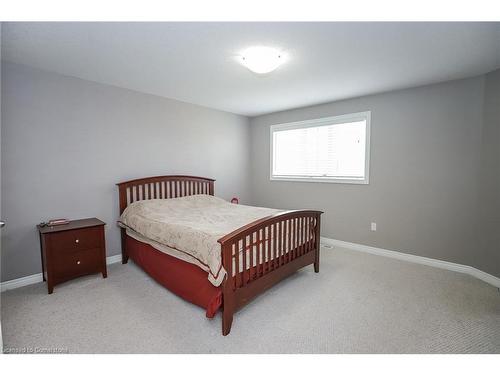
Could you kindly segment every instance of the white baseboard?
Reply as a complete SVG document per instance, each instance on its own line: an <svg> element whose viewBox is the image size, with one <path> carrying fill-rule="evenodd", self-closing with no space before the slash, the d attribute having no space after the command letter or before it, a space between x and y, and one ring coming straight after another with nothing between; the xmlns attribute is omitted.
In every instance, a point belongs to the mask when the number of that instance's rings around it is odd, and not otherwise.
<svg viewBox="0 0 500 375"><path fill-rule="evenodd" d="M372 254L420 264L467 274L477 278L498 288L500 288L500 278L499 278L470 266L434 259L410 254L389 250L339 240L321 237L321 242L325 245L329 245L333 247L339 247Z"/></svg>
<svg viewBox="0 0 500 375"><path fill-rule="evenodd" d="M1 283L1 292L8 290L17 288L37 283L42 282L43 278L42 273L36 274L20 278L6 281ZM106 264L111 264L121 262L121 255L113 255L115 256L110 256L106 258Z"/></svg>
<svg viewBox="0 0 500 375"><path fill-rule="evenodd" d="M110 256L106 258L106 263L107 265L115 263L121 262L122 258L122 255L120 254L118 255Z"/></svg>
<svg viewBox="0 0 500 375"><path fill-rule="evenodd" d="M1 283L1 292L8 290L17 288L33 284L38 283L43 281L42 273L37 273L39 274L36 274L20 278L6 281Z"/></svg>

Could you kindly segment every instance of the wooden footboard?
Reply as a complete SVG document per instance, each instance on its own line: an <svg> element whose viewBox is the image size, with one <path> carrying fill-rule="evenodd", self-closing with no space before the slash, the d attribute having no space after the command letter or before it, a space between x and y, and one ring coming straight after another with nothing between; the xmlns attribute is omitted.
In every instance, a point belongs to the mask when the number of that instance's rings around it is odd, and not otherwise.
<svg viewBox="0 0 500 375"><path fill-rule="evenodd" d="M229 334L233 319L233 314L256 296L274 285L299 269L313 263L315 272L319 272L320 246L320 211L299 210L297 211L288 211L261 219L247 225L225 236L218 240L222 247L223 265L227 273L223 286L223 308L222 331L223 335Z"/></svg>

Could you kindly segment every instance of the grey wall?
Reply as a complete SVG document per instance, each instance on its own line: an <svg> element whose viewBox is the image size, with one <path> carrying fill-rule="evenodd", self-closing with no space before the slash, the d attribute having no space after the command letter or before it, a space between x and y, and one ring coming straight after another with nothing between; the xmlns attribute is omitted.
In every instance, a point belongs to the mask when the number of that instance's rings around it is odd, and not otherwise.
<svg viewBox="0 0 500 375"><path fill-rule="evenodd" d="M498 267L488 267L485 257L479 265L481 250L478 244L478 176L482 142L482 129L484 76L463 80L381 94L265 115L251 119L252 151L252 202L257 205L288 208L311 208L323 210L322 235L332 238L490 269L499 275ZM372 111L370 185L269 181L269 126L273 124L324 117L368 110ZM377 232L370 232L371 221L377 222Z"/></svg>
<svg viewBox="0 0 500 375"><path fill-rule="evenodd" d="M138 177L162 174L190 174L216 178L216 195L227 199L235 195L248 202L249 137L248 118L202 107L33 69L19 65L2 62L2 142L1 149L2 213L8 224L2 234L2 281L40 272L39 245L35 226L38 222L55 217L79 218L96 216L107 222L106 237L108 255L119 254L119 232L117 228L118 204L116 182Z"/></svg>
<svg viewBox="0 0 500 375"><path fill-rule="evenodd" d="M476 260L476 263L481 265L485 271L493 274L500 275L500 70L497 70L485 76L484 114L484 123L482 137L482 151L481 158L479 199L480 219L480 239L483 251Z"/></svg>

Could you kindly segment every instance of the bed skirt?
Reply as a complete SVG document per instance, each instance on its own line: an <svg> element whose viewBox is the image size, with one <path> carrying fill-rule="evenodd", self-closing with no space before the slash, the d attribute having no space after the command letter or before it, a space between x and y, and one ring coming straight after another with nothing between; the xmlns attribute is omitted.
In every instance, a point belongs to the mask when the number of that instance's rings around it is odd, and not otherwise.
<svg viewBox="0 0 500 375"><path fill-rule="evenodd" d="M220 288L216 287L209 282L207 277L207 273L195 265L173 257L158 250L127 235L126 238L126 245L129 257L156 281L163 286L178 296L188 301L205 309L207 318L213 318L221 307L222 303L222 292Z"/></svg>

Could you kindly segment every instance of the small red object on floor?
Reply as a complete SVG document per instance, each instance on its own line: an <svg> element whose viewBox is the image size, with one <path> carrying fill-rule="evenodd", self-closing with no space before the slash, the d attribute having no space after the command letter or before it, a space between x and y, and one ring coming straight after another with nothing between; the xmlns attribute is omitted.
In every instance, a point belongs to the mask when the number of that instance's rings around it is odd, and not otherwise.
<svg viewBox="0 0 500 375"><path fill-rule="evenodd" d="M239 204L239 201L237 197L233 197L231 200L231 203L235 204Z"/></svg>

